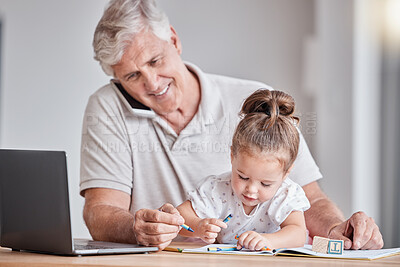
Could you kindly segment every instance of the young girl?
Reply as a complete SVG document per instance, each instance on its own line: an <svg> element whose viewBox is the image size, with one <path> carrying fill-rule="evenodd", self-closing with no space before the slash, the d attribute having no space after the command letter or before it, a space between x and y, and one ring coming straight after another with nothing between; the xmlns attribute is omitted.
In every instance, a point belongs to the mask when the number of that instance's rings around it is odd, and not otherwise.
<svg viewBox="0 0 400 267"><path fill-rule="evenodd" d="M295 103L292 97L282 92L260 89L247 98L244 103L240 114L242 118L235 131L232 142L231 155L232 171L216 176L207 177L197 189L188 193L189 199L180 205L178 209L185 221L195 232L190 232L184 229L180 230L180 236L197 237L208 243L237 243L238 250L243 247L253 250L260 250L265 247L271 248L294 247L304 246L307 234L303 212L311 207L302 188L287 177L291 169L298 152L299 140L299 133L296 127L299 119L293 115ZM232 217L226 224L221 220L232 213Z"/></svg>

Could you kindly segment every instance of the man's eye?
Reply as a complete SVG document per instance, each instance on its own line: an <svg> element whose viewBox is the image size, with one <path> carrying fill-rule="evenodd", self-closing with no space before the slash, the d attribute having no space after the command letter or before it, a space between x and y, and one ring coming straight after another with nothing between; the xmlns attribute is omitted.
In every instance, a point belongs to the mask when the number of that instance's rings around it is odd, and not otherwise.
<svg viewBox="0 0 400 267"><path fill-rule="evenodd" d="M148 63L152 66L157 64L158 63L158 59L156 59L151 61Z"/></svg>
<svg viewBox="0 0 400 267"><path fill-rule="evenodd" d="M244 180L248 180L249 178L242 177L241 175L238 175L240 179Z"/></svg>
<svg viewBox="0 0 400 267"><path fill-rule="evenodd" d="M132 73L132 74L128 76L127 80L134 79L140 74L137 72L134 73Z"/></svg>

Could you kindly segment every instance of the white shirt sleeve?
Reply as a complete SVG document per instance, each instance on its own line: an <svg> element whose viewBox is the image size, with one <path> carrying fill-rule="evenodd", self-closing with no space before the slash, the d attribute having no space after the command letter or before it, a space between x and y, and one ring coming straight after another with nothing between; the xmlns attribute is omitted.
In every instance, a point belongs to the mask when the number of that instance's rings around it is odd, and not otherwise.
<svg viewBox="0 0 400 267"><path fill-rule="evenodd" d="M205 178L201 184L197 188L193 190L188 192L188 200L190 200L193 208L197 215L201 218L220 218L223 206L223 202L222 198L227 194L231 194L230 189L230 184L228 183L221 182L221 177L213 175Z"/></svg>
<svg viewBox="0 0 400 267"><path fill-rule="evenodd" d="M271 220L274 224L279 225L285 220L292 211L304 211L310 208L310 204L301 186L295 183L288 178L286 178L271 201L271 203L268 209L268 214Z"/></svg>
<svg viewBox="0 0 400 267"><path fill-rule="evenodd" d="M303 186L322 178L322 175L312 156L305 140L303 136L299 130L300 140L298 154L294 163L293 168L289 174L289 178L293 181L297 183L301 186Z"/></svg>
<svg viewBox="0 0 400 267"><path fill-rule="evenodd" d="M85 112L82 130L81 153L80 186L81 195L85 189L99 187L116 189L131 194L133 180L132 175L133 168L132 163L132 154L128 140L128 134L123 121L123 111L121 107L118 103L117 95L111 91L104 97L97 94L91 96L87 105Z"/></svg>

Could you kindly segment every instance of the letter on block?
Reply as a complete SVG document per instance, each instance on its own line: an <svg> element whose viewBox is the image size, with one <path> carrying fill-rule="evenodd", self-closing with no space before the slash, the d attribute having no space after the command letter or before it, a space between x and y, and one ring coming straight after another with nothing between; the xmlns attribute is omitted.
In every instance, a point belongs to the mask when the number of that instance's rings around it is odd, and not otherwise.
<svg viewBox="0 0 400 267"><path fill-rule="evenodd" d="M343 240L329 240L327 253L330 254L337 254L342 255L343 253L343 244L344 244Z"/></svg>
<svg viewBox="0 0 400 267"><path fill-rule="evenodd" d="M328 238L324 238L319 236L314 236L312 246L312 251L318 252L320 253L324 253L326 254L328 250L328 244L330 240Z"/></svg>

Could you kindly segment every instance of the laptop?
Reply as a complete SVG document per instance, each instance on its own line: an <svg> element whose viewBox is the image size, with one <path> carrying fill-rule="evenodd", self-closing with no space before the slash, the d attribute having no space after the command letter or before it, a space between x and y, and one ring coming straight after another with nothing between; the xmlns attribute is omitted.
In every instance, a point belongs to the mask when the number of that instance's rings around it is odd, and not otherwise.
<svg viewBox="0 0 400 267"><path fill-rule="evenodd" d="M62 255L89 255L135 253L144 253L158 251L158 247L148 247L132 244L124 244L72 238L69 201L66 152L60 151L16 150L0 149L0 246L12 248L17 251L21 250Z"/></svg>

